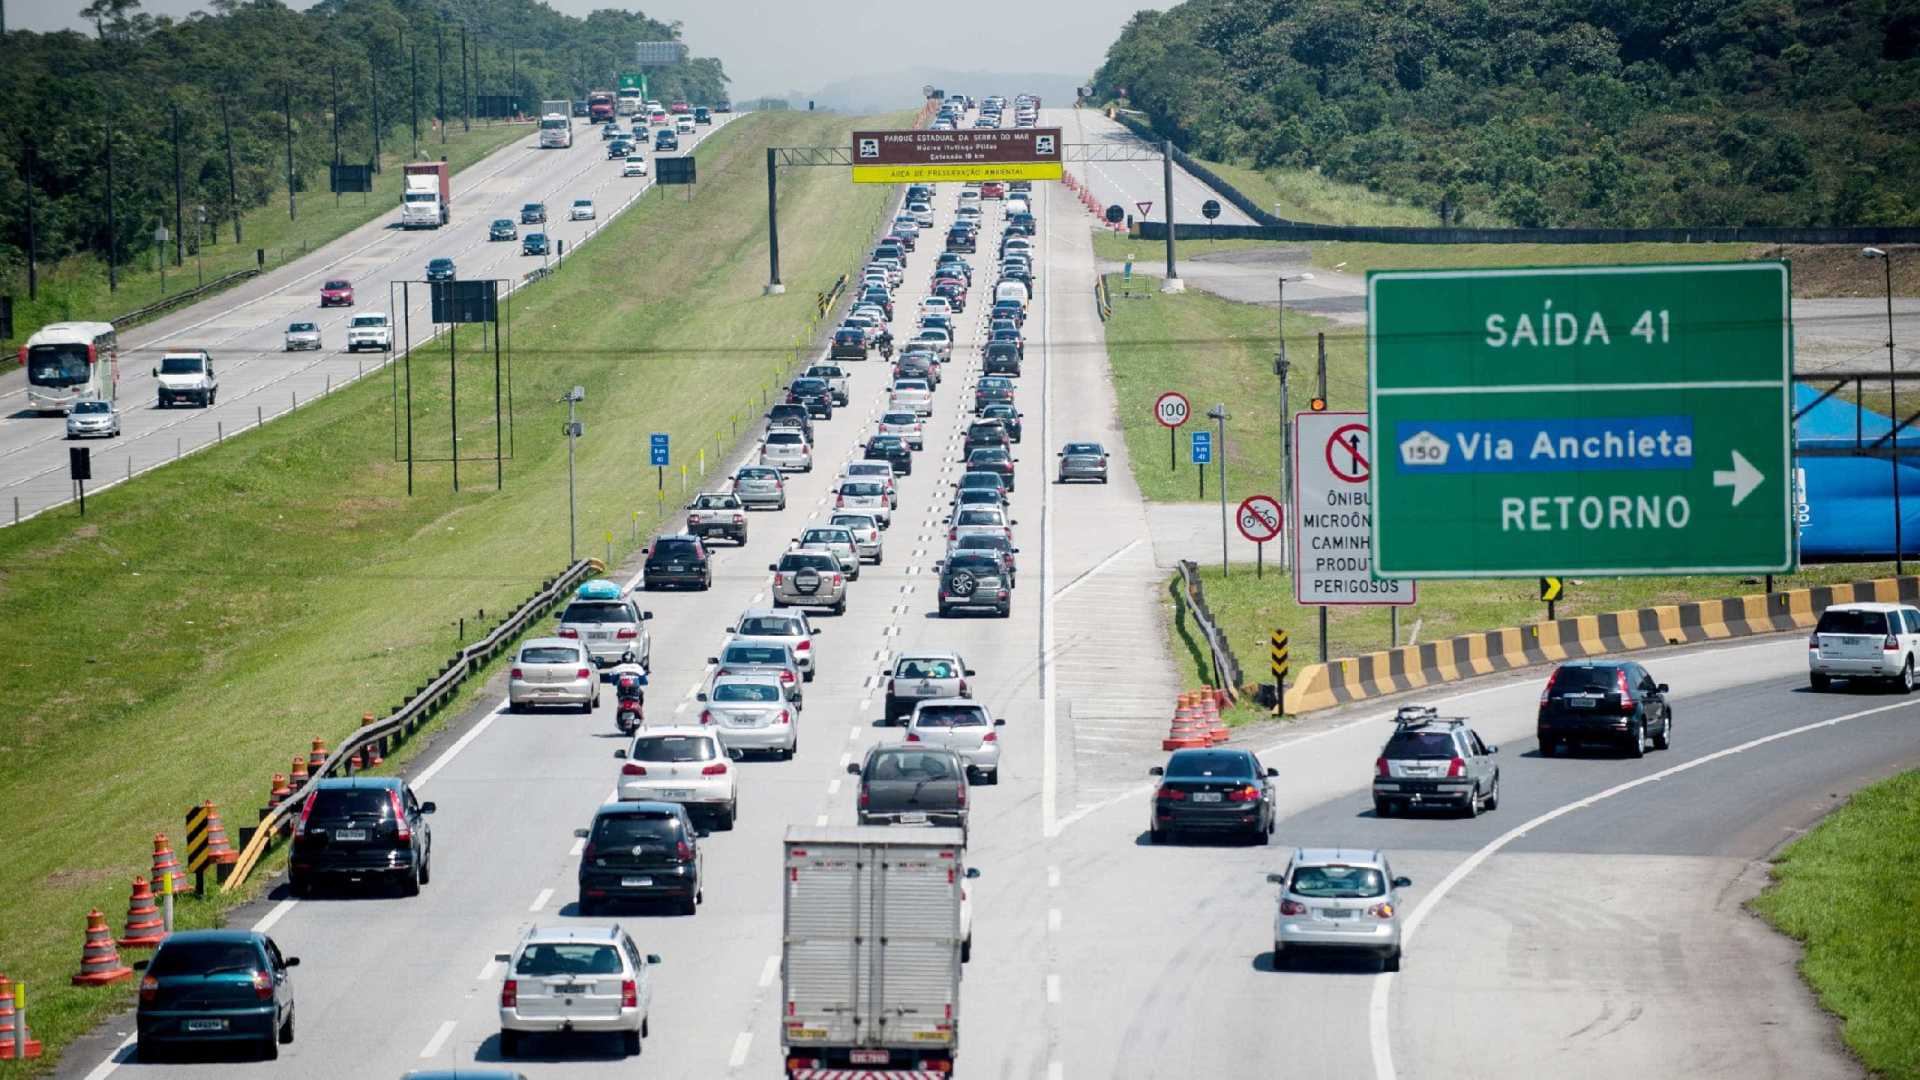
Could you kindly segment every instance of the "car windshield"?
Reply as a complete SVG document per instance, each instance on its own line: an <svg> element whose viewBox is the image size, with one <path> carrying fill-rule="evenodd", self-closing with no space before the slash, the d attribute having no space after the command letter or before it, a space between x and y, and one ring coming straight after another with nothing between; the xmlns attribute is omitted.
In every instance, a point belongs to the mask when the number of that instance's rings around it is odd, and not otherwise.
<svg viewBox="0 0 1920 1080"><path fill-rule="evenodd" d="M1385 894L1385 880L1379 870L1369 867L1332 865L1300 867L1295 870L1289 887L1294 894L1317 898L1371 898Z"/></svg>
<svg viewBox="0 0 1920 1080"><path fill-rule="evenodd" d="M656 542L653 549L653 557L657 559L686 559L697 558L699 553L697 542L689 539L663 539Z"/></svg>
<svg viewBox="0 0 1920 1080"><path fill-rule="evenodd" d="M323 288L330 290L343 290L351 287L350 282L336 279L332 280L326 282Z"/></svg>
<svg viewBox="0 0 1920 1080"><path fill-rule="evenodd" d="M711 696L714 702L767 703L780 701L781 691L771 684L738 682L717 684Z"/></svg>
<svg viewBox="0 0 1920 1080"><path fill-rule="evenodd" d="M510 219L496 219L493 223L495 227L505 228L509 229L513 228L514 224Z"/></svg>
<svg viewBox="0 0 1920 1080"><path fill-rule="evenodd" d="M262 962L259 949L250 942L208 941L174 941L165 942L147 967L146 975L158 977L211 974L217 972L246 972L260 969Z"/></svg>
<svg viewBox="0 0 1920 1080"><path fill-rule="evenodd" d="M160 369L163 374L190 374L197 373L202 370L203 362L200 357L164 357L161 363Z"/></svg>
<svg viewBox="0 0 1920 1080"><path fill-rule="evenodd" d="M959 487L963 490L981 490L998 491L1004 486L997 474L980 474L971 473L963 475Z"/></svg>
<svg viewBox="0 0 1920 1080"><path fill-rule="evenodd" d="M1253 776L1251 758L1245 752L1212 750L1195 750L1176 752L1165 768L1167 778L1203 779L1208 778L1249 778Z"/></svg>
<svg viewBox="0 0 1920 1080"><path fill-rule="evenodd" d="M544 205L535 203L531 203L523 205L523 212L539 212L544 210Z"/></svg>
<svg viewBox="0 0 1920 1080"><path fill-rule="evenodd" d="M891 412L883 415L881 422L887 425L897 425L912 426L918 423L917 417L913 413Z"/></svg>
<svg viewBox="0 0 1920 1080"><path fill-rule="evenodd" d="M1003 516L995 509L970 509L961 511L956 522L957 525L998 525L1003 524Z"/></svg>
<svg viewBox="0 0 1920 1080"><path fill-rule="evenodd" d="M862 497L875 497L883 494L883 489L878 483L862 482L860 483L846 483L841 486L840 494L849 496Z"/></svg>
<svg viewBox="0 0 1920 1080"><path fill-rule="evenodd" d="M834 514L830 520L832 524L846 527L852 530L872 530L878 528L870 515Z"/></svg>
<svg viewBox="0 0 1920 1080"><path fill-rule="evenodd" d="M1615 692L1619 685L1618 668L1611 666L1585 666L1581 667L1562 667L1553 674L1552 688L1555 693Z"/></svg>
<svg viewBox="0 0 1920 1080"><path fill-rule="evenodd" d="M843 530L839 529L813 528L804 531L801 538L802 544L812 544L816 543L831 544L847 544L851 542L850 534Z"/></svg>
<svg viewBox="0 0 1920 1080"><path fill-rule="evenodd" d="M978 448L969 454L968 465L991 464L1003 463L1009 459L1007 453L1004 449L991 448Z"/></svg>
<svg viewBox="0 0 1920 1080"><path fill-rule="evenodd" d="M957 550L1006 551L1010 545L1006 538L1000 535L975 533L959 537L955 545Z"/></svg>
<svg viewBox="0 0 1920 1080"><path fill-rule="evenodd" d="M1454 756L1454 746L1452 737L1449 733L1437 731L1419 731L1415 732L1398 732L1390 738L1383 752L1384 757L1397 760L1420 759L1448 760Z"/></svg>
<svg viewBox="0 0 1920 1080"><path fill-rule="evenodd" d="M988 722L984 709L974 706L923 705L916 711L913 721L916 727L960 727L987 726Z"/></svg>
<svg viewBox="0 0 1920 1080"><path fill-rule="evenodd" d="M713 760L717 755L714 739L703 735L644 735L636 738L628 753L631 760L676 762L695 762Z"/></svg>
<svg viewBox="0 0 1920 1080"><path fill-rule="evenodd" d="M386 317L375 315L357 316L352 320L351 327L373 327L378 328L387 326Z"/></svg>
<svg viewBox="0 0 1920 1080"><path fill-rule="evenodd" d="M71 411L76 414L99 413L109 413L113 410L111 404L105 401L97 400L77 401Z"/></svg>
<svg viewBox="0 0 1920 1080"><path fill-rule="evenodd" d="M790 551L783 555L779 564L779 570L789 572L809 569L817 571L830 572L837 570L838 566L834 556L823 552L801 551Z"/></svg>
<svg viewBox="0 0 1920 1080"><path fill-rule="evenodd" d="M794 380L790 388L797 393L816 393L824 391L826 387L824 380L817 378L802 378Z"/></svg>
<svg viewBox="0 0 1920 1080"><path fill-rule="evenodd" d="M587 199L581 199L576 201L572 204L576 207L592 207L592 201Z"/></svg>
<svg viewBox="0 0 1920 1080"><path fill-rule="evenodd" d="M777 474L770 470L760 469L744 470L737 474L737 481L741 482L756 481L770 481L776 479Z"/></svg>
<svg viewBox="0 0 1920 1080"><path fill-rule="evenodd" d="M573 664L581 662L580 654L576 648L568 646L528 646L523 648L520 654L520 662L528 664Z"/></svg>
<svg viewBox="0 0 1920 1080"><path fill-rule="evenodd" d="M563 623L610 623L635 621L634 613L626 604L618 602L575 602L568 605L559 621Z"/></svg>
<svg viewBox="0 0 1920 1080"><path fill-rule="evenodd" d="M786 429L769 431L765 441L771 445L795 445L804 444L804 436L797 431Z"/></svg>
<svg viewBox="0 0 1920 1080"><path fill-rule="evenodd" d="M752 645L736 644L728 648L721 658L723 664L771 665L785 665L788 661L788 651L785 646Z"/></svg>
<svg viewBox="0 0 1920 1080"><path fill-rule="evenodd" d="M900 437L896 435L881 435L870 438L869 449L878 450L894 450L900 448L902 444Z"/></svg>
<svg viewBox="0 0 1920 1080"><path fill-rule="evenodd" d="M1000 569L999 560L988 556L962 553L956 555L948 560L946 569L950 573L968 573L978 575L995 575Z"/></svg>
<svg viewBox="0 0 1920 1080"><path fill-rule="evenodd" d="M915 751L891 751L877 754L865 772L868 779L885 781L892 780L916 781L952 779L957 777L951 761L946 755Z"/></svg>
<svg viewBox="0 0 1920 1080"><path fill-rule="evenodd" d="M745 616L738 626L737 633L746 636L779 637L793 636L802 632L796 620L787 616L775 615Z"/></svg>
<svg viewBox="0 0 1920 1080"><path fill-rule="evenodd" d="M696 509L732 509L738 505L738 500L732 496L726 495L704 495L697 498L694 505Z"/></svg>
<svg viewBox="0 0 1920 1080"><path fill-rule="evenodd" d="M680 838L681 828L677 816L666 812L644 812L635 814L612 814L599 817L595 823L593 838L595 844L615 847L628 846L641 842L674 842Z"/></svg>
<svg viewBox="0 0 1920 1080"><path fill-rule="evenodd" d="M1103 451L1099 444L1091 443L1068 443L1064 452L1068 455L1102 455Z"/></svg>
<svg viewBox="0 0 1920 1080"><path fill-rule="evenodd" d="M363 818L385 819L392 817L392 798L389 790L377 788L323 788L315 793L308 819L321 821Z"/></svg>
<svg viewBox="0 0 1920 1080"><path fill-rule="evenodd" d="M846 469L848 475L863 476L878 476L891 478L893 474L891 465L886 462L855 462L849 464ZM888 437L893 439L897 441L897 437Z"/></svg>
<svg viewBox="0 0 1920 1080"><path fill-rule="evenodd" d="M527 946L515 964L515 975L527 976L586 975L615 975L623 972L618 949L612 945L573 943L544 943Z"/></svg>
<svg viewBox="0 0 1920 1080"><path fill-rule="evenodd" d="M289 328L289 332L300 333L313 332L316 328L314 324L305 322L292 323Z"/></svg>
<svg viewBox="0 0 1920 1080"><path fill-rule="evenodd" d="M1825 634L1847 634L1882 635L1886 634L1887 622L1884 612L1873 610L1845 609L1828 609L1821 614L1815 632Z"/></svg>

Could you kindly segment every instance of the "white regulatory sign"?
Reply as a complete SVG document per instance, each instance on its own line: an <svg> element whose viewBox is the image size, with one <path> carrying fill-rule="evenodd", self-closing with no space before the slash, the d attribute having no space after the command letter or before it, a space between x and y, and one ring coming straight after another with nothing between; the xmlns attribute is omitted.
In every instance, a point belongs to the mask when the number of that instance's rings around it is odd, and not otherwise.
<svg viewBox="0 0 1920 1080"><path fill-rule="evenodd" d="M1370 470L1372 447L1365 412L1296 412L1293 438L1296 558L1294 564L1295 601L1308 605L1408 605L1416 602L1416 583L1410 580L1380 580L1372 576Z"/></svg>

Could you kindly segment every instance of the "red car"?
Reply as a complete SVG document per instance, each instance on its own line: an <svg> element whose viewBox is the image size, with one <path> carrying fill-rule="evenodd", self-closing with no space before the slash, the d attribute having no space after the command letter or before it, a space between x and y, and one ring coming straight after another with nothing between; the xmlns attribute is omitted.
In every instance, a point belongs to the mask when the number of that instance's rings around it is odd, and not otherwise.
<svg viewBox="0 0 1920 1080"><path fill-rule="evenodd" d="M982 184L979 194L981 199L1005 199L1005 188L1003 183L995 181L987 181Z"/></svg>
<svg viewBox="0 0 1920 1080"><path fill-rule="evenodd" d="M324 308L335 306L353 306L355 301L353 287L350 281L341 278L324 282L320 292L320 306Z"/></svg>
<svg viewBox="0 0 1920 1080"><path fill-rule="evenodd" d="M692 108L688 102L682 101L675 101L670 106L670 112L674 114L683 114L691 112Z"/></svg>

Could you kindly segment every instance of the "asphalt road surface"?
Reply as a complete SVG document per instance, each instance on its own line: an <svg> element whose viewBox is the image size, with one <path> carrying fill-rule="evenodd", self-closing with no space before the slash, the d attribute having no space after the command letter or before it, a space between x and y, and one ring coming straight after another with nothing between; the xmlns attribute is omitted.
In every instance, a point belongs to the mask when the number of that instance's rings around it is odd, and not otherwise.
<svg viewBox="0 0 1920 1080"><path fill-rule="evenodd" d="M1086 184L1103 208L1116 204L1136 220L1166 221L1167 195L1162 163L1158 159L1147 161L1071 161L1066 168ZM1095 109L1042 109L1041 126L1061 126L1066 144L1128 146L1158 151L1158 147ZM1201 206L1209 199L1218 199L1223 210L1213 224L1253 225L1253 220L1195 176L1174 165L1172 197L1175 223L1206 223ZM1151 204L1144 213L1140 208L1141 202Z"/></svg>
<svg viewBox="0 0 1920 1080"><path fill-rule="evenodd" d="M1068 438L1101 438L1119 452L1099 325L1088 300L1094 261L1071 195L1053 187L1040 205L1039 284L1019 393L1027 422L1013 503L1022 572L1010 619L936 617L933 573L980 334L981 299L998 225L991 203L963 335L886 542L885 564L865 569L843 617L827 617L793 761L742 763L740 826L707 839L705 905L691 918L644 910L619 916L645 950L662 954L644 1057L629 1063L609 1043L537 1043L512 1065L529 1076L779 1076L780 838L788 824L852 824L854 794L843 764L899 732L877 727L884 663L894 650L948 644L976 668L975 694L1007 719L1001 784L974 790L975 946L962 988L960 1074L981 1077L1185 1077L1279 1070L1354 1077L1716 1076L1797 1078L1856 1075L1792 968L1795 950L1737 908L1762 857L1855 786L1920 757L1920 698L1806 692L1798 636L1648 655L1649 668L1674 687L1676 748L1637 761L1594 753L1538 759L1530 737L1541 672L1484 680L1431 698L1501 745L1502 806L1480 819L1374 818L1365 792L1389 724L1378 704L1240 736L1281 772L1282 820L1274 847L1146 844L1149 780L1175 687L1141 504L1118 461L1113 485L1064 488L1050 484L1053 448ZM300 1037L274 1065L219 1061L164 1066L171 1077L366 1077L498 1061L496 954L529 924L574 922L575 829L611 794L618 746L608 693L595 715L517 715L481 708L420 760L413 782L434 801L435 877L419 898L270 899L234 914L233 924L263 927L304 964L296 973ZM857 364L851 406L821 426L814 473L792 478L788 510L753 514L745 550L719 549L711 593L643 593L655 640L649 719L684 719L726 622L766 596L766 566L803 525L830 512L829 481L880 412L885 369ZM1263 880L1291 844L1384 846L1416 884L1404 896L1414 924L1401 974L1335 963L1275 973L1269 953L1275 890ZM138 1071L126 1016L77 1045L58 1075L94 1080ZM934 259L929 244L913 255L898 307L908 319Z"/></svg>
<svg viewBox="0 0 1920 1080"><path fill-rule="evenodd" d="M622 178L622 162L609 160L597 128L580 123L571 149L539 149L535 132L453 176L452 223L439 229L406 231L398 228L398 208L290 264L130 331L122 339L118 396L123 433L119 438L90 440L94 492L254 426L383 367L404 352L402 318L390 282L423 280L425 265L435 257L453 257L462 279L504 278L512 285L551 258L522 255L519 242L488 241L488 225L497 218L517 220L523 203L545 202L550 216L546 225L518 226L520 232L544 231L570 252L653 185L653 178ZM10 524L72 499L66 441L63 417L26 411L25 379L14 377L0 389L0 524ZM165 350L202 347L210 352L220 381L214 407L159 408L152 370ZM345 352L345 327L354 314L385 311L393 318L395 352ZM320 351L284 352L284 332L293 321L314 321L324 336ZM417 348L434 337L425 287L411 288L411 339ZM319 309L319 285L332 278L347 278L355 284L356 306ZM581 197L595 201L595 220L567 221L570 204ZM673 157L690 153L712 128L700 128Z"/></svg>

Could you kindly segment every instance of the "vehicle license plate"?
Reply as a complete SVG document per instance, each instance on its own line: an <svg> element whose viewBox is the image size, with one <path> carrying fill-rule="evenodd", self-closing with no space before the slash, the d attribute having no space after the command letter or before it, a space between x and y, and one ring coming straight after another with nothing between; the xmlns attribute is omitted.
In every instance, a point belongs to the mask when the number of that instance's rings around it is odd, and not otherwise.
<svg viewBox="0 0 1920 1080"><path fill-rule="evenodd" d="M561 984L554 987L554 992L563 995L571 995L584 994L589 989L585 984L570 983L568 984Z"/></svg>
<svg viewBox="0 0 1920 1080"><path fill-rule="evenodd" d="M338 829L333 831L333 839L340 841L366 841L368 834L366 829Z"/></svg>
<svg viewBox="0 0 1920 1080"><path fill-rule="evenodd" d="M1332 920L1348 920L1354 918L1357 913L1351 909L1322 909L1322 915L1326 918Z"/></svg>
<svg viewBox="0 0 1920 1080"><path fill-rule="evenodd" d="M651 887L653 882L651 877L623 877L621 883L623 887L632 888L638 888Z"/></svg>
<svg viewBox="0 0 1920 1080"><path fill-rule="evenodd" d="M685 564L670 564L668 568L669 572L685 572L686 568Z"/></svg>
<svg viewBox="0 0 1920 1080"><path fill-rule="evenodd" d="M693 794L692 789L662 789L659 794L662 799L672 800L690 798Z"/></svg>
<svg viewBox="0 0 1920 1080"><path fill-rule="evenodd" d="M1566 700L1569 707L1590 709L1595 707L1597 703L1596 699L1589 697L1569 697Z"/></svg>
<svg viewBox="0 0 1920 1080"><path fill-rule="evenodd" d="M927 822L927 814L920 812L901 813L897 820L903 824L921 824Z"/></svg>
<svg viewBox="0 0 1920 1080"><path fill-rule="evenodd" d="M1194 802L1218 803L1223 801L1221 793L1216 792L1195 792L1192 797Z"/></svg>
<svg viewBox="0 0 1920 1080"><path fill-rule="evenodd" d="M850 1054L850 1063L858 1065L886 1065L890 1059L888 1051L881 1049L851 1049Z"/></svg>
<svg viewBox="0 0 1920 1080"><path fill-rule="evenodd" d="M185 1031L223 1031L228 1029L228 1021L224 1019L190 1019L184 1022Z"/></svg>

